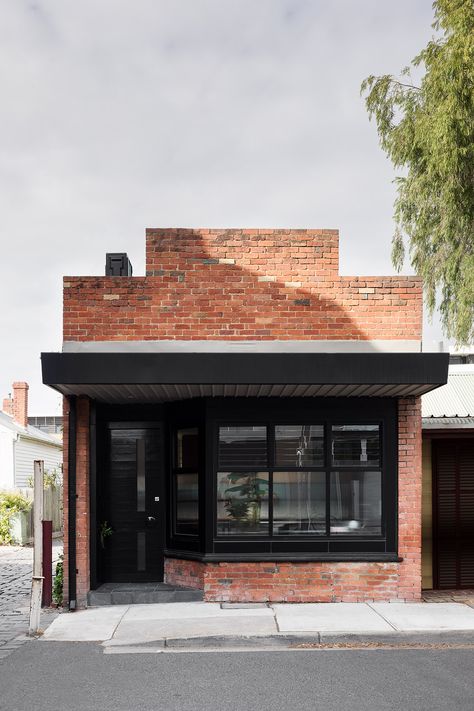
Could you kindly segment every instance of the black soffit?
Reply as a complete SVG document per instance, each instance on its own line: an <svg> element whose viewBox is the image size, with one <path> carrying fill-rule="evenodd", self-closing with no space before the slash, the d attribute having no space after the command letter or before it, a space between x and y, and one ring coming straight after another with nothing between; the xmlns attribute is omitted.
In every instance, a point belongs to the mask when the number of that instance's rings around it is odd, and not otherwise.
<svg viewBox="0 0 474 711"><path fill-rule="evenodd" d="M418 396L445 384L447 380L449 354L439 353L182 353L45 353L41 354L43 382L65 395L85 395L102 402L117 403L134 402L161 402L208 396L247 397L279 397L364 396L391 397Z"/></svg>

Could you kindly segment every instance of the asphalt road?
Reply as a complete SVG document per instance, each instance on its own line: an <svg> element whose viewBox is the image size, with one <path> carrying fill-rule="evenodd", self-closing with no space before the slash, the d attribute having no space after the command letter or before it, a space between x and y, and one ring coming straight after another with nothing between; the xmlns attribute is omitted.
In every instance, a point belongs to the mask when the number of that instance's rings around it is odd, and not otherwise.
<svg viewBox="0 0 474 711"><path fill-rule="evenodd" d="M101 647L94 643L51 643L35 641L24 645L0 663L0 710L5 711L133 711L137 709L168 711L277 711L289 709L297 711L384 711L388 710L431 711L450 709L470 711L474 708L474 650L343 650L266 652L150 654L103 655Z"/></svg>

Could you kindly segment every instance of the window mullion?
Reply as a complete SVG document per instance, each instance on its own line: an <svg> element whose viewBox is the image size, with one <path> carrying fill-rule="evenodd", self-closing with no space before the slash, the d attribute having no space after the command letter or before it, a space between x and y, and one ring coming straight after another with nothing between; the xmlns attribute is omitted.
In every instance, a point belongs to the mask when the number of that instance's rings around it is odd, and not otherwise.
<svg viewBox="0 0 474 711"><path fill-rule="evenodd" d="M325 454L326 476L326 537L330 537L330 501L331 483L330 479L331 475L332 440L331 438L332 428L330 422L325 422Z"/></svg>
<svg viewBox="0 0 474 711"><path fill-rule="evenodd" d="M273 539L273 498L274 500L273 491L273 469L275 461L275 427L269 424L267 427L267 435L268 439L267 448L267 461L269 482L268 505L269 531L268 536Z"/></svg>

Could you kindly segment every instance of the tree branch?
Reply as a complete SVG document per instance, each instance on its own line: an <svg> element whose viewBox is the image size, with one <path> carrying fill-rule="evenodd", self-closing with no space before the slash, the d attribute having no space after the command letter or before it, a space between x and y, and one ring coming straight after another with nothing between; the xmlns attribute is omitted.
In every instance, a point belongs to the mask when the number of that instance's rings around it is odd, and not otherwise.
<svg viewBox="0 0 474 711"><path fill-rule="evenodd" d="M407 88L418 91L421 91L421 87L416 86L412 84L406 84L392 78L391 77L390 82L406 88Z"/></svg>

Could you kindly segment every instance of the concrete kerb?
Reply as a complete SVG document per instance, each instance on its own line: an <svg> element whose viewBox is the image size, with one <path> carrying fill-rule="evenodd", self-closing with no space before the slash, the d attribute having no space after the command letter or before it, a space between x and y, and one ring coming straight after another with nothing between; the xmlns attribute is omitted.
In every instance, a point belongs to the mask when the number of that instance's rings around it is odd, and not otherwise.
<svg viewBox="0 0 474 711"><path fill-rule="evenodd" d="M111 640L101 643L106 654L138 653L220 651L255 651L259 650L282 651L334 648L386 648L390 649L417 648L437 649L457 647L462 648L474 648L474 635L470 632L439 633L435 632L417 633L393 633L385 634L335 634L324 633L289 635L281 634L265 636L216 636L181 638L166 638L161 640L133 644Z"/></svg>
<svg viewBox="0 0 474 711"><path fill-rule="evenodd" d="M387 645L416 644L420 645L459 644L474 646L474 610L461 604L451 603L425 606L421 604L355 604L288 606L277 605L260 608L222 609L219 605L200 602L156 605L116 606L105 608L95 608L61 615L46 632L43 639L47 641L100 641L105 648L120 648L140 651L149 647L160 649L265 648L296 648L302 645Z"/></svg>

